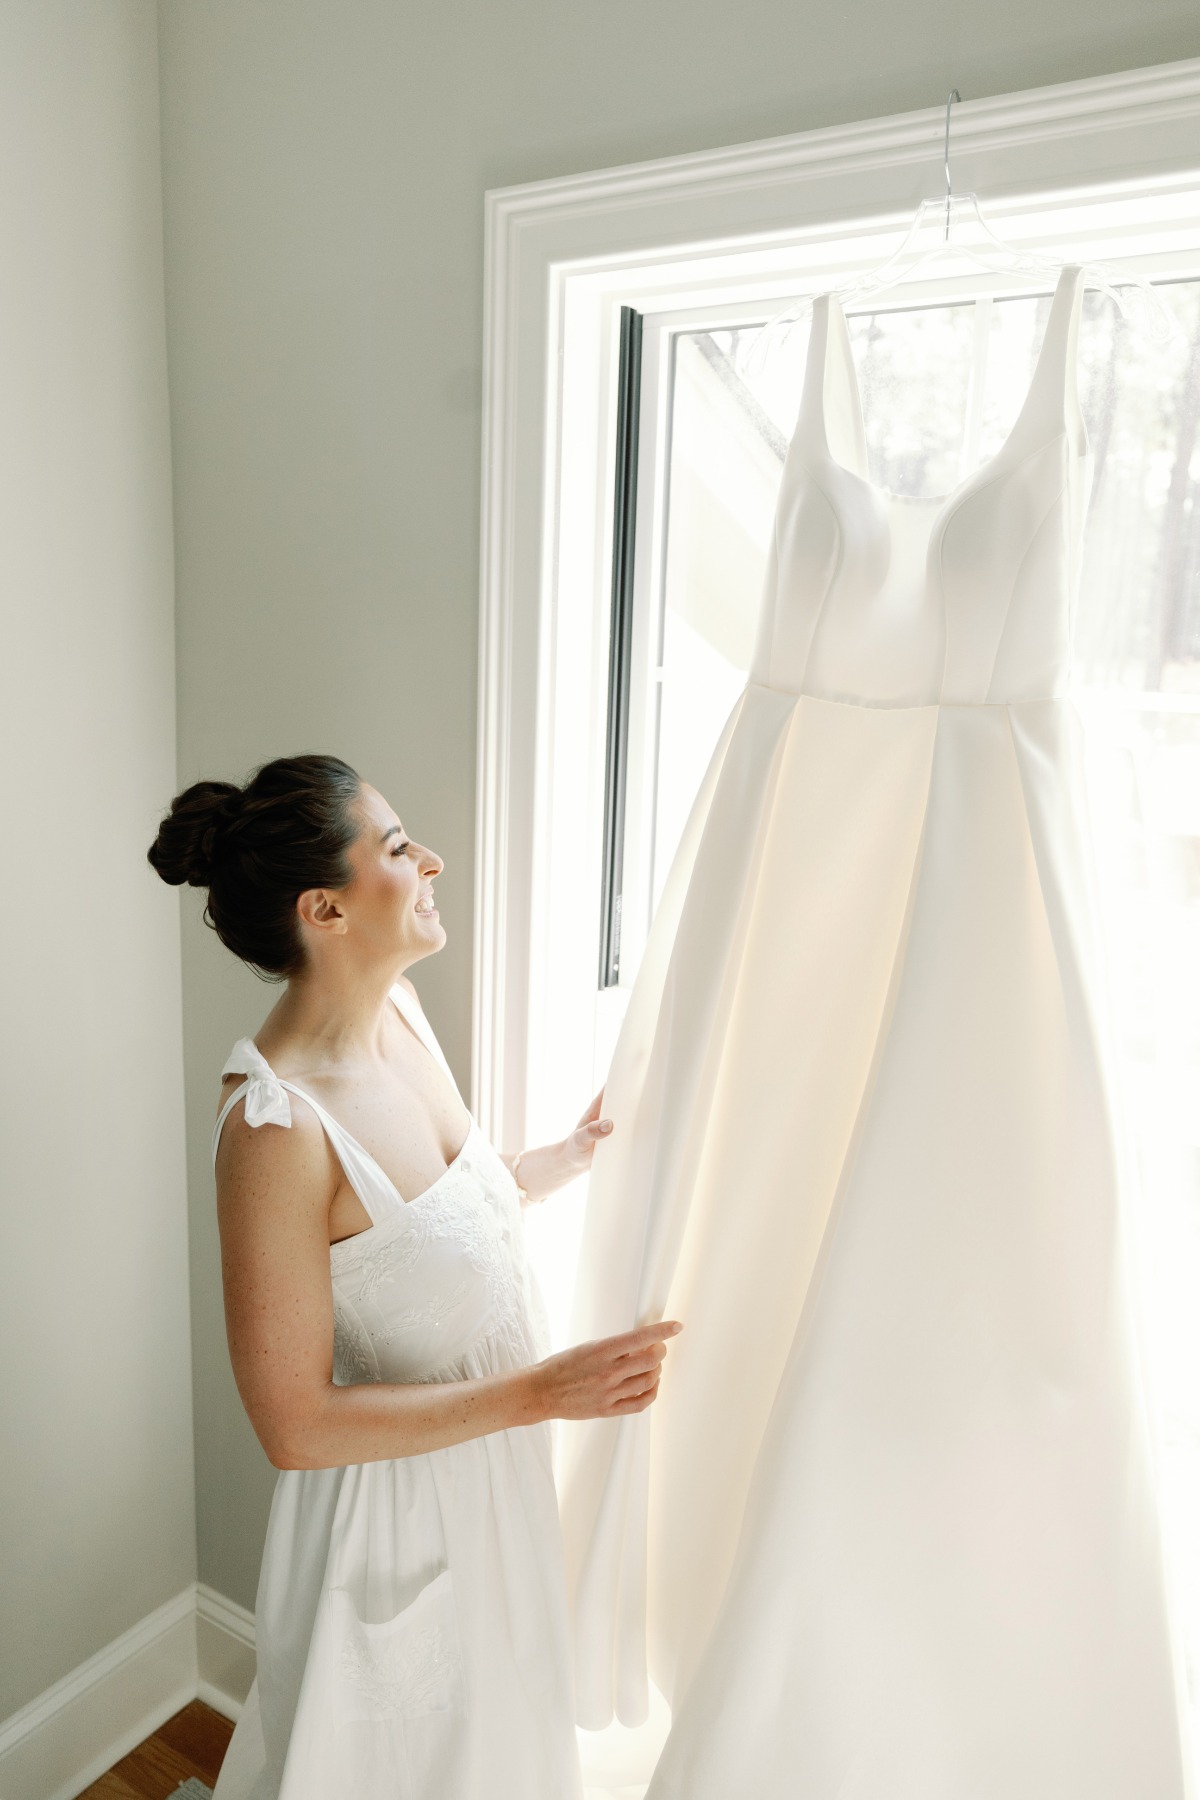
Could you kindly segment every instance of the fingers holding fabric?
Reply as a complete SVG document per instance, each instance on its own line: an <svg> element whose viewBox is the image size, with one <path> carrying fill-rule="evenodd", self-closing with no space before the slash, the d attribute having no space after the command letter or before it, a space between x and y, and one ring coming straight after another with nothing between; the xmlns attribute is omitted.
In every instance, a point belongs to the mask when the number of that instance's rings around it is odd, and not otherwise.
<svg viewBox="0 0 1200 1800"><path fill-rule="evenodd" d="M547 1359L532 1371L547 1417L586 1419L641 1409L651 1403L657 1393L668 1340L683 1328L679 1321L663 1321L611 1337L576 1346Z"/></svg>

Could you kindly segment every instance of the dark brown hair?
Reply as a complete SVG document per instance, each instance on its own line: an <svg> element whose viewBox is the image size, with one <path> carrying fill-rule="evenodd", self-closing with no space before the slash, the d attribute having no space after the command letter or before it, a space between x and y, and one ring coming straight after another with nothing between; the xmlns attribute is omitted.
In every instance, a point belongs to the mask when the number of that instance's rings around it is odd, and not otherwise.
<svg viewBox="0 0 1200 1800"><path fill-rule="evenodd" d="M224 781L200 781L183 790L173 801L146 856L165 883L208 888L204 919L226 946L265 980L281 980L300 971L304 960L295 902L301 893L313 887L343 888L354 874L346 854L362 827L352 810L362 783L350 765L335 756L309 754L275 759L259 767L243 787Z"/></svg>

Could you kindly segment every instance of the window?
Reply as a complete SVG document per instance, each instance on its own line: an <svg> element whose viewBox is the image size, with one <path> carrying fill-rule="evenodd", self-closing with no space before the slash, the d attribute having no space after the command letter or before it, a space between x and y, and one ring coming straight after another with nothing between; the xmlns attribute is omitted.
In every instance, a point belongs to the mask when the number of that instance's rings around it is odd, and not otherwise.
<svg viewBox="0 0 1200 1800"><path fill-rule="evenodd" d="M759 347L755 334L795 293L820 291L884 260L905 232L919 194L941 192L945 107L488 194L473 1095L476 1115L498 1144L536 1143L561 1134L602 1082L687 801L745 675L782 448L793 423L807 333ZM1138 1218L1157 1394L1165 1420L1168 1525L1178 1609L1190 1635L1193 1697L1200 1643L1200 1360L1189 1314L1200 1283L1198 1095L1197 760L1196 326L1200 270L1200 59L956 105L951 168L967 170L996 235L1064 260L1110 259L1170 285L1190 343L1161 354L1113 325L1107 302L1086 291L1080 345L1081 395L1098 460L1074 639L1078 700L1087 713L1093 822L1127 1095L1142 1179ZM1000 283L967 267L911 281L849 320L870 429L875 478L898 491L942 493L995 447L1040 341L1047 298L995 299ZM626 307L642 318L632 574L627 590L620 852L605 837L620 319ZM559 1342L565 1341L586 1185L582 1180L528 1217L530 1251ZM939 372L937 407L904 407L931 361ZM619 963L600 969L605 907L619 922Z"/></svg>

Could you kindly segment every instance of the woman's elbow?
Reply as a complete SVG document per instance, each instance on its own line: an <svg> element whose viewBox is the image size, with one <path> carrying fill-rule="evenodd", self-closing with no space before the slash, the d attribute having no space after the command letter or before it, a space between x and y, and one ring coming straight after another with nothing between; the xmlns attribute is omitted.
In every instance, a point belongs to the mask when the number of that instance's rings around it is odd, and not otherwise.
<svg viewBox="0 0 1200 1800"><path fill-rule="evenodd" d="M260 1410L257 1416L251 1413L251 1420L260 1444L272 1466L280 1470L308 1469L317 1466L312 1460L311 1433L307 1421L273 1410L265 1414Z"/></svg>
<svg viewBox="0 0 1200 1800"><path fill-rule="evenodd" d="M298 1452L285 1446L272 1443L263 1442L263 1446L270 1462L278 1470L295 1470L307 1468L311 1466Z"/></svg>

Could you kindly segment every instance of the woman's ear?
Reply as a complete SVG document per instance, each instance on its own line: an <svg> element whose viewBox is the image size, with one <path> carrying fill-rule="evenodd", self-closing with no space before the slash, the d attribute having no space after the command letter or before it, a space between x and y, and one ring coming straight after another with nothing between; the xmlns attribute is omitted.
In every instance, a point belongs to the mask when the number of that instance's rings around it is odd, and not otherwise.
<svg viewBox="0 0 1200 1800"><path fill-rule="evenodd" d="M318 888L302 892L296 901L297 913L301 923L312 929L331 934L342 935L348 929L346 917L337 900L328 890Z"/></svg>

